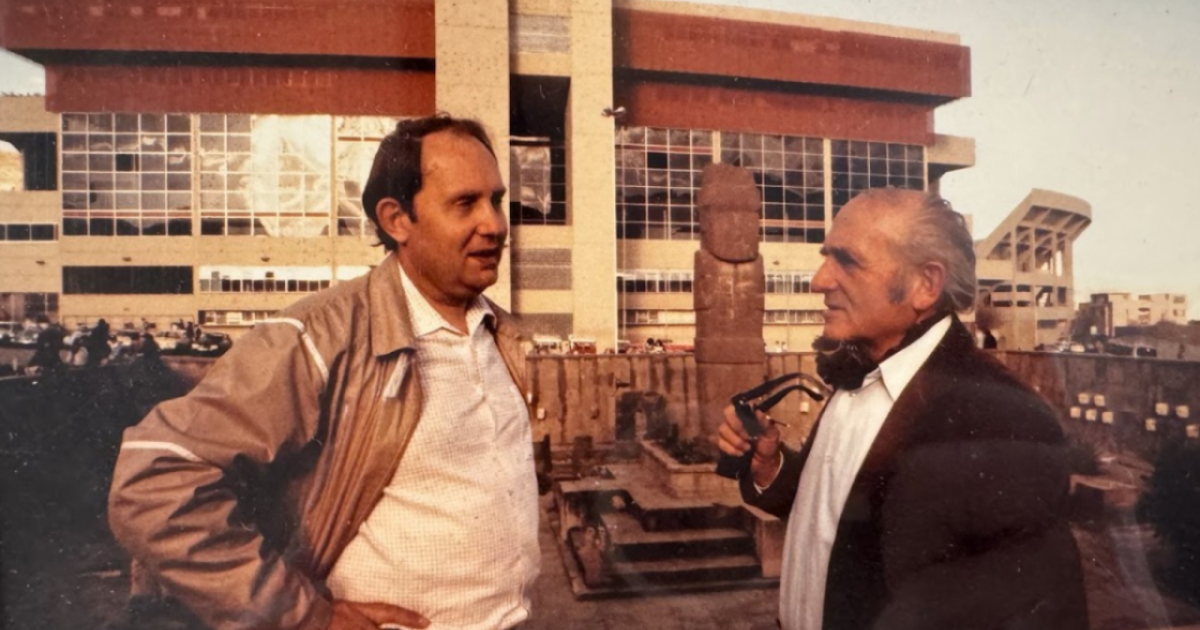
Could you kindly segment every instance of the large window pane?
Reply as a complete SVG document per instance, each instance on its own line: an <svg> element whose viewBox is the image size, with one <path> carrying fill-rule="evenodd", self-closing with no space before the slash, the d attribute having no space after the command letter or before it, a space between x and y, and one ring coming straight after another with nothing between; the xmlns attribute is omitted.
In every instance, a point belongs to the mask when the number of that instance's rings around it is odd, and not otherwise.
<svg viewBox="0 0 1200 630"><path fill-rule="evenodd" d="M202 234L314 237L328 234L332 198L331 189L332 119L327 116L229 115L200 115L199 148L199 184L201 199ZM171 176L166 189L176 192L191 185L190 175Z"/></svg>
<svg viewBox="0 0 1200 630"><path fill-rule="evenodd" d="M924 146L877 142L833 140L831 144L831 166L834 184L833 193L833 210L835 215L840 208L858 193L869 188L890 187L914 190L926 189L924 158Z"/></svg>
<svg viewBox="0 0 1200 630"><path fill-rule="evenodd" d="M712 135L711 131L650 128L623 128L618 131L616 152L618 239L652 239L697 240L699 235L694 206L703 168L712 161Z"/></svg>
<svg viewBox="0 0 1200 630"><path fill-rule="evenodd" d="M144 233L140 226L144 217L168 215L183 220L191 220L190 157L182 154L190 147L192 128L190 115L171 115L172 125L168 135L165 115L160 114L63 114L64 152L61 163L63 188L62 197L64 234L70 236L140 235ZM166 195L149 193L167 190L167 161L162 154L169 145L181 153L170 158L189 166L172 183L172 189L188 197L187 201L177 198L174 207L168 207ZM121 221L116 221L113 210L121 211Z"/></svg>
<svg viewBox="0 0 1200 630"><path fill-rule="evenodd" d="M824 160L820 139L783 135L721 132L721 153L723 161L750 171L759 187L762 199L760 234L764 242L782 242L821 243L824 235Z"/></svg>

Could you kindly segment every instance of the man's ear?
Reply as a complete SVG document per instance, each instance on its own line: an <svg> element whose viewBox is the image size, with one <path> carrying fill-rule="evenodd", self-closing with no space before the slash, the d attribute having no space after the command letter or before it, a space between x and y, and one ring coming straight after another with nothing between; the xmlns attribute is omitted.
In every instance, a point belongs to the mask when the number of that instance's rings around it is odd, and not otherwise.
<svg viewBox="0 0 1200 630"><path fill-rule="evenodd" d="M405 245L410 235L412 222L411 218L395 198L385 197L378 202L375 209L379 227L401 246Z"/></svg>
<svg viewBox="0 0 1200 630"><path fill-rule="evenodd" d="M932 308L937 304L943 292L946 282L947 271L942 262L930 261L919 266L914 276L914 286L912 296L912 304L915 310L923 312Z"/></svg>

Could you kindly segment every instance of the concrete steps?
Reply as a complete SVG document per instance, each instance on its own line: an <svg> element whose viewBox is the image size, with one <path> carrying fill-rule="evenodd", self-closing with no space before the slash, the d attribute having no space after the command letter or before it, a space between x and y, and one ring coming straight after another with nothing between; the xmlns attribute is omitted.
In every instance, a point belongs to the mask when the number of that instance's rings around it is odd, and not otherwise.
<svg viewBox="0 0 1200 630"><path fill-rule="evenodd" d="M750 558L757 572L758 562L754 556L755 548L753 537L748 531L736 528L688 529L668 531L648 531L642 528L638 520L628 513L610 513L602 516L601 520L608 534L611 558L616 562L651 562L663 560L692 559L718 559L731 556L745 556Z"/></svg>
<svg viewBox="0 0 1200 630"><path fill-rule="evenodd" d="M739 495L724 493L707 496L677 496L655 479L655 473L635 464L610 464L611 476L558 481L555 485L555 508L549 513L576 598L582 599L667 592L691 592L773 587L778 584L778 550L772 541L781 535L778 520L741 504Z"/></svg>
<svg viewBox="0 0 1200 630"><path fill-rule="evenodd" d="M667 560L619 562L613 564L610 574L615 581L631 586L654 585L677 586L760 578L760 564L753 554L710 558L680 558Z"/></svg>

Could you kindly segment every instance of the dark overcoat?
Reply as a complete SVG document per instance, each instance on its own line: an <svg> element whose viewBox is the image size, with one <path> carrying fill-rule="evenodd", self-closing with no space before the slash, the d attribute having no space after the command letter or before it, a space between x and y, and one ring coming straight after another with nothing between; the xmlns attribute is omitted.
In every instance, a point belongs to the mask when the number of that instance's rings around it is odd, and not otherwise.
<svg viewBox="0 0 1200 630"><path fill-rule="evenodd" d="M1062 433L1055 414L1043 400L990 355L975 348L970 332L955 318L952 327L895 402L856 477L838 526L828 569L823 626L826 630L877 629L1006 629L1085 630L1089 624L1079 554L1065 515L1069 488L1069 472ZM790 512L813 438L797 453L787 452L777 481L760 495L746 479L741 482L745 501L785 519Z"/></svg>

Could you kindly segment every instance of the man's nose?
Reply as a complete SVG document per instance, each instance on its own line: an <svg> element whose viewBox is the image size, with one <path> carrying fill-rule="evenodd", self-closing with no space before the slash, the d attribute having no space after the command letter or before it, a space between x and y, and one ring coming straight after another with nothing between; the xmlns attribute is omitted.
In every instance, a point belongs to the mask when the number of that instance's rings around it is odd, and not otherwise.
<svg viewBox="0 0 1200 630"><path fill-rule="evenodd" d="M506 217L501 206L494 206L490 203L486 203L481 210L481 217L477 226L477 233L484 236L495 237L503 240L507 233L508 225Z"/></svg>
<svg viewBox="0 0 1200 630"><path fill-rule="evenodd" d="M821 265L812 279L810 286L811 290L816 293L827 293L832 291L836 288L836 284L833 280L827 259Z"/></svg>

